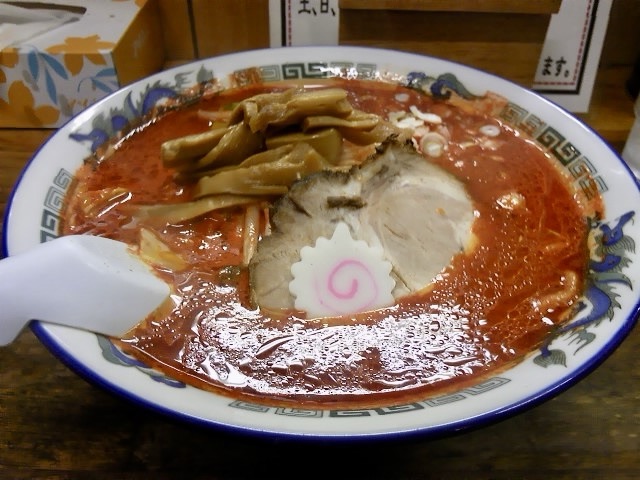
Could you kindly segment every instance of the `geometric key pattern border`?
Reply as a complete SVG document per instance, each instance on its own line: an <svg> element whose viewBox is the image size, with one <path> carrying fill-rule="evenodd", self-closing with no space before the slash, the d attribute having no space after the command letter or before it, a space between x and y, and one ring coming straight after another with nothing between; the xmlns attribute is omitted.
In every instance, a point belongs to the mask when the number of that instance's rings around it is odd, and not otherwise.
<svg viewBox="0 0 640 480"><path fill-rule="evenodd" d="M578 186L584 193L589 200L608 190L606 183L596 170L592 162L556 129L546 123L538 117L510 101L498 116L513 127L529 135L535 140L560 162L573 177Z"/></svg>
<svg viewBox="0 0 640 480"><path fill-rule="evenodd" d="M347 418L362 417L383 416L418 411L462 401L468 398L477 396L500 387L510 382L509 378L499 377L493 377L469 388L450 394L431 398L421 401L405 404L376 408L354 409L339 409L321 410L284 407L272 407L240 400L235 400L229 403L229 407L252 412L302 418Z"/></svg>

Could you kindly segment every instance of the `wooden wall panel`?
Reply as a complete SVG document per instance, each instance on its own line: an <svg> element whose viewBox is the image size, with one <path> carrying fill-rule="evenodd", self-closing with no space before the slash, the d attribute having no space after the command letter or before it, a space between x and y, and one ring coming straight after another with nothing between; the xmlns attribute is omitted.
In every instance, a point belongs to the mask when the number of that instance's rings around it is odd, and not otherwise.
<svg viewBox="0 0 640 480"><path fill-rule="evenodd" d="M550 18L550 14L523 14L501 13L388 10L364 10L347 9L341 10L340 25L340 44L349 45L371 46L397 49L440 57L470 65L510 79L523 85L530 86L534 77Z"/></svg>
<svg viewBox="0 0 640 480"><path fill-rule="evenodd" d="M189 11L190 6L188 0L159 0L159 5L161 21L161 25L163 32L166 58L168 62L183 61L190 60L195 58L195 47L191 19Z"/></svg>
<svg viewBox="0 0 640 480"><path fill-rule="evenodd" d="M640 1L636 0L613 0L609 23L601 57L601 65L605 67L609 66L632 65L640 56Z"/></svg>
<svg viewBox="0 0 640 480"><path fill-rule="evenodd" d="M551 14L559 9L562 0L340 0L341 18L340 44L361 45L395 48L449 58L476 66L525 84L534 74L538 55ZM170 65L193 59L236 51L269 46L268 0L159 0L167 60ZM603 49L601 63L603 67L632 65L640 55L640 0L613 0L610 21Z"/></svg>
<svg viewBox="0 0 640 480"><path fill-rule="evenodd" d="M393 10L455 11L462 12L486 12L544 14L554 13L559 10L562 0L365 0L339 0L340 9L359 9L374 10L378 9Z"/></svg>
<svg viewBox="0 0 640 480"><path fill-rule="evenodd" d="M238 51L270 47L269 29L268 0L192 0L193 21L196 45L196 55L201 58Z"/></svg>

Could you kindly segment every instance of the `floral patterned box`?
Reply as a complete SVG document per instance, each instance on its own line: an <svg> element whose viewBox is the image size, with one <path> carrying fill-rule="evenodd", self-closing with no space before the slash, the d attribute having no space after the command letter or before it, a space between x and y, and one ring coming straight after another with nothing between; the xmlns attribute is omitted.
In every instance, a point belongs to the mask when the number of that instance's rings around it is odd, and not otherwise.
<svg viewBox="0 0 640 480"><path fill-rule="evenodd" d="M164 49L157 0L49 0L44 2L50 9L65 9L83 13L77 21L65 24L13 46L0 50L0 127L32 128L37 127L54 128L60 126L89 105L125 85L161 69L164 61ZM34 2L13 0L12 4L28 8Z"/></svg>

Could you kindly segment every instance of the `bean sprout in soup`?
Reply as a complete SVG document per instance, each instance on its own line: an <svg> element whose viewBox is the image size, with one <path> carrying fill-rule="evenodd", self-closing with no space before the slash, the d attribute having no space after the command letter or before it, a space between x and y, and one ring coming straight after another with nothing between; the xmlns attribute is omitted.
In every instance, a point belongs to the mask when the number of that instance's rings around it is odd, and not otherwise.
<svg viewBox="0 0 640 480"><path fill-rule="evenodd" d="M309 84L261 84L226 90L185 105L163 111L78 169L75 186L67 196L62 234L97 234L130 243L173 288L171 301L115 342L124 351L173 378L231 397L268 404L318 408L370 407L414 401L477 382L520 361L575 312L587 274L589 218L602 215L601 199L585 200L552 157L527 136L504 123L497 115L507 102L493 93L467 101L454 93L443 101L413 89L381 82L335 79ZM353 290L372 282L365 292L385 290L377 303L356 307L344 301L348 295L328 283L329 300L310 287L297 287L303 271L312 276L348 249L368 276L355 272L347 284ZM372 274L363 252L374 252L382 273ZM315 311L301 301L308 298L328 310ZM309 267L302 252L317 262ZM329 241L340 233L343 243Z"/></svg>

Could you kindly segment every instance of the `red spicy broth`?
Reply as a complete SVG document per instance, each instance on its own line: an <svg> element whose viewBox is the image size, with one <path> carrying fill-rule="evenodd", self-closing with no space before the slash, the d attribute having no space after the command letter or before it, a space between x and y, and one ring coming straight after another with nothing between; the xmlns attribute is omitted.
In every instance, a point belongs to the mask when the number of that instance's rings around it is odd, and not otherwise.
<svg viewBox="0 0 640 480"><path fill-rule="evenodd" d="M439 114L450 137L446 152L433 161L465 183L477 214L473 229L479 245L472 253L456 255L430 290L406 297L392 307L336 319L305 319L294 311L269 316L250 303L248 270L242 263L244 208L236 207L209 213L178 224L157 225L131 221L131 205L185 202L192 199L193 185L176 182L173 171L162 166L160 147L165 140L205 130L210 126L197 112L222 110L242 98L273 89L266 85L228 92L162 115L121 142L107 159L85 164L78 172L75 190L68 195L62 234L84 233L107 236L137 245L140 227L152 229L171 250L181 255L191 265L183 271L160 270L159 274L175 286L178 303L170 313L143 321L117 344L129 353L170 376L196 386L230 396L270 404L323 408L389 405L415 400L473 382L513 364L535 349L557 324L567 320L584 287L587 262L587 207L544 150L493 116L503 105L501 98L489 96L477 101L442 101L395 85L335 79L330 84L348 90L351 103L356 108L383 116L416 105L420 111ZM477 132L484 125L499 126L499 135L480 139ZM515 197L525 208L508 208Z"/></svg>

